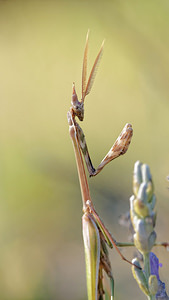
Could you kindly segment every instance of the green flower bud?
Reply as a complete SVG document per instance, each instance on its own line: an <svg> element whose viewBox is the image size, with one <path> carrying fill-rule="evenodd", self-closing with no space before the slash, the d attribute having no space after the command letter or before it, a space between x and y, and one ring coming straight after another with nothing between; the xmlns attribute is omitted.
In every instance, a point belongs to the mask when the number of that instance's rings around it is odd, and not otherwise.
<svg viewBox="0 0 169 300"><path fill-rule="evenodd" d="M147 201L151 203L154 191L154 189L152 181L149 181L147 184L147 192L146 190L147 194Z"/></svg>
<svg viewBox="0 0 169 300"><path fill-rule="evenodd" d="M154 194L151 196L151 200L150 202L148 197L148 205L151 211L152 210L153 210L155 206L156 202L156 196Z"/></svg>
<svg viewBox="0 0 169 300"><path fill-rule="evenodd" d="M142 181L146 183L149 183L147 182L152 181L152 178L149 167L147 164L143 164L141 168L142 172Z"/></svg>
<svg viewBox="0 0 169 300"><path fill-rule="evenodd" d="M145 253L149 252L152 248L155 242L156 237L156 233L153 230L153 226L152 219L149 217L148 217L144 219L138 219L136 223L136 226L134 226L135 233L134 236L134 241L135 245L141 253Z"/></svg>
<svg viewBox="0 0 169 300"><path fill-rule="evenodd" d="M136 247L142 254L146 254L146 253L150 252L154 245L156 240L156 234L154 230L147 239L142 238L139 234L140 233L135 233L134 236L134 243Z"/></svg>
<svg viewBox="0 0 169 300"><path fill-rule="evenodd" d="M133 191L135 195L137 195L140 185L142 182L142 175L141 168L142 164L139 162L141 161L137 161L134 166L133 182Z"/></svg>
<svg viewBox="0 0 169 300"><path fill-rule="evenodd" d="M132 218L131 219L134 231L136 232L138 227L138 221L141 219L136 216L138 215L136 215Z"/></svg>
<svg viewBox="0 0 169 300"><path fill-rule="evenodd" d="M132 266L132 270L133 276L137 282L141 290L147 295L149 295L149 292L147 282L144 274L142 270L134 266L135 265L139 267L140 267L140 265L138 259L134 258L132 261L132 262L134 265Z"/></svg>
<svg viewBox="0 0 169 300"><path fill-rule="evenodd" d="M157 236L155 231L153 231L150 235L148 241L149 249L149 253L153 247L155 243L156 239Z"/></svg>
<svg viewBox="0 0 169 300"><path fill-rule="evenodd" d="M134 208L135 212L140 218L144 218L149 215L149 208L148 206L144 204L144 202L139 199L136 199L134 202Z"/></svg>
<svg viewBox="0 0 169 300"><path fill-rule="evenodd" d="M137 249L143 254L147 253L148 251L149 253L149 248L148 239L142 239L138 232L134 234L134 243Z"/></svg>
<svg viewBox="0 0 169 300"><path fill-rule="evenodd" d="M137 196L138 199L145 204L147 203L147 197L148 199L147 195L146 190L147 192L147 183L143 182L142 182L139 189Z"/></svg>
<svg viewBox="0 0 169 300"><path fill-rule="evenodd" d="M158 281L156 275L150 275L148 283L149 285L149 290L151 295L156 295L156 294L158 290Z"/></svg>

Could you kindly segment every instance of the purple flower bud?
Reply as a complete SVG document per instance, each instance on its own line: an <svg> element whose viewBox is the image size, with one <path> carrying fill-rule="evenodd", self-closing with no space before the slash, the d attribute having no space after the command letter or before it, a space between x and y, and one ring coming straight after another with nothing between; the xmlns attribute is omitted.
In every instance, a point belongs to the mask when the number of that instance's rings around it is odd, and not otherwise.
<svg viewBox="0 0 169 300"><path fill-rule="evenodd" d="M153 252L150 252L150 258L149 256L150 262L150 269L151 275L156 275L157 279L160 280L159 275L159 267L163 266L159 263L159 260Z"/></svg>
<svg viewBox="0 0 169 300"><path fill-rule="evenodd" d="M156 295L156 299L160 300L161 299L169 300L169 298L166 292L165 285L165 283L160 280L159 275L159 267L162 267L162 265L163 264L159 263L159 260L153 252L150 252L150 257L149 255L150 261L150 270L152 275L156 275L158 282L158 290Z"/></svg>

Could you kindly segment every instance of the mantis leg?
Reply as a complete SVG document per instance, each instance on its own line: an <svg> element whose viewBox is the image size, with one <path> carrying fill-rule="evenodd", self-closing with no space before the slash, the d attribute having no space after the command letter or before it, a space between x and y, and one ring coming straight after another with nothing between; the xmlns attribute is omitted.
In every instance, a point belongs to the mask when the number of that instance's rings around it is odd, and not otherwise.
<svg viewBox="0 0 169 300"><path fill-rule="evenodd" d="M110 282L111 292L111 300L114 300L114 278L112 278L114 277L110 278Z"/></svg>
<svg viewBox="0 0 169 300"><path fill-rule="evenodd" d="M127 262L132 265L134 264L124 256L123 255L118 248L117 243L116 245L116 241L112 236L108 230L105 226L97 213L94 208L92 204L92 206L90 206L90 201L89 199L86 203L86 205L88 205L90 209L93 216L94 217L97 224L97 225L101 231L109 247L112 248L114 247L123 260Z"/></svg>
<svg viewBox="0 0 169 300"><path fill-rule="evenodd" d="M109 258L109 254L108 253L106 244L104 238L104 237L101 232L100 234L101 246L100 263L100 264L109 278L110 282L110 284L111 285L107 286L107 278L104 278L103 274L102 277L102 278L104 282L105 289L104 294L105 292L105 298L103 299L107 300L105 299L109 300L111 296L111 300L115 299L114 298L114 279L112 274L112 270Z"/></svg>
<svg viewBox="0 0 169 300"><path fill-rule="evenodd" d="M87 168L90 175L91 176L96 172L95 168L93 166L89 153L87 145L85 138L85 136L82 129L79 125L80 124L76 123L77 136L81 150L83 154L84 158L84 159L86 163Z"/></svg>
<svg viewBox="0 0 169 300"><path fill-rule="evenodd" d="M90 177L95 176L99 173L101 172L101 171L109 162L122 155L125 154L128 149L129 145L130 144L133 132L131 124L126 124L119 136L112 147L104 158L101 162L97 169L94 168L90 157L87 145L83 131L79 125L80 124L76 123L77 136L81 150L83 154Z"/></svg>

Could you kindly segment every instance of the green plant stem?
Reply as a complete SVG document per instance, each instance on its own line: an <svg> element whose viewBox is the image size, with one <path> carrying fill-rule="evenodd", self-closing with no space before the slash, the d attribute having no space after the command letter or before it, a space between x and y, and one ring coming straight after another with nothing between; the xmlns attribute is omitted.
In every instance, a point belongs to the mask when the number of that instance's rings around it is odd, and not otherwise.
<svg viewBox="0 0 169 300"><path fill-rule="evenodd" d="M150 266L149 253L145 253L147 254L143 254L144 263L144 267L145 275L147 282L149 281L150 271ZM146 297L150 300L154 300L156 299L155 295L150 295Z"/></svg>
<svg viewBox="0 0 169 300"><path fill-rule="evenodd" d="M116 240L116 245L119 247L135 247L134 243L132 241L131 243L125 242L127 243L123 242L125 243L121 242L117 242Z"/></svg>
<svg viewBox="0 0 169 300"><path fill-rule="evenodd" d="M144 267L145 275L147 281L147 283L150 275L150 268L149 257L149 253L144 253L146 254L143 254L144 263Z"/></svg>
<svg viewBox="0 0 169 300"><path fill-rule="evenodd" d="M135 246L134 242L117 242L116 240L116 245L119 247L135 247ZM169 243L167 242L158 242L157 244L157 242L153 245L157 247L158 245L158 247L162 247L166 248L169 247Z"/></svg>
<svg viewBox="0 0 169 300"><path fill-rule="evenodd" d="M149 300L156 300L156 296L152 295L148 296L147 296Z"/></svg>

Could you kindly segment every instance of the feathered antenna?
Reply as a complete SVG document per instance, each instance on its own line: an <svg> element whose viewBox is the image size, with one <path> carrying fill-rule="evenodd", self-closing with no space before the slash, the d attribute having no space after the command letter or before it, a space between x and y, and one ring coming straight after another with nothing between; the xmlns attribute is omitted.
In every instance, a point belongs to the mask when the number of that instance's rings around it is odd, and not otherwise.
<svg viewBox="0 0 169 300"><path fill-rule="evenodd" d="M83 63L82 76L82 99L80 100L84 101L85 96L86 86L87 70L87 64L88 48L88 42L89 34L89 30L88 30L86 38L86 41L84 53Z"/></svg>
<svg viewBox="0 0 169 300"><path fill-rule="evenodd" d="M88 31L86 39L86 43L85 47L83 63L82 76L82 102L84 102L85 96L89 94L93 85L94 81L97 71L102 55L103 51L104 41L103 41L99 52L96 58L93 66L88 80L87 85L86 85L87 67L87 63L88 45L88 41L89 31Z"/></svg>

